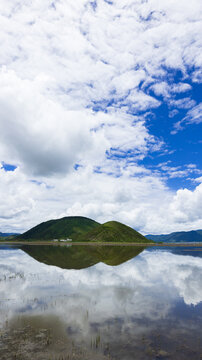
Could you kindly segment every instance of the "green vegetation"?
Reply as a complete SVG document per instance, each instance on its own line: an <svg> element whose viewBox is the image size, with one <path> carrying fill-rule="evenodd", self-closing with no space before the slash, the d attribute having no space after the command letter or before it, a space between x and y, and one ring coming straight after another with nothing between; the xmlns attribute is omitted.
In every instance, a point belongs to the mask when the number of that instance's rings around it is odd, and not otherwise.
<svg viewBox="0 0 202 360"><path fill-rule="evenodd" d="M36 241L44 241L57 239L59 240L66 239L70 239L75 242L96 242L131 243L147 243L152 242L147 239L142 235L130 227L123 224L115 221L111 221L103 224L102 225L95 221L88 218L78 216L72 217L65 217L61 219L47 221L40 224L34 227L28 231L23 234L16 237L15 239L19 241L21 240Z"/></svg>
<svg viewBox="0 0 202 360"><path fill-rule="evenodd" d="M0 236L0 242L11 241L12 241L16 239L16 235L9 235L7 236Z"/></svg>
<svg viewBox="0 0 202 360"><path fill-rule="evenodd" d="M103 242L110 242L141 243L147 243L152 242L147 239L142 235L130 227L116 221L111 221L104 224L97 226L96 228L89 232L83 235L78 237L78 241Z"/></svg>
<svg viewBox="0 0 202 360"><path fill-rule="evenodd" d="M75 240L78 236L88 232L99 225L97 222L88 218L77 216L69 216L71 217L66 217L59 219L47 221L40 224L36 226L24 233L16 237L16 240L43 240L64 239L69 238Z"/></svg>
<svg viewBox="0 0 202 360"><path fill-rule="evenodd" d="M3 241L5 241L14 240L17 235L19 235L19 233L4 233L0 232L0 242Z"/></svg>
<svg viewBox="0 0 202 360"><path fill-rule="evenodd" d="M83 269L94 265L100 262L104 263L111 266L115 266L125 262L133 258L143 251L145 247L137 246L87 246L83 245L79 246L63 246L65 247L57 246L50 246L46 245L42 246L23 245L22 249L27 253L38 261L44 263L48 265L52 265L57 266L64 269Z"/></svg>

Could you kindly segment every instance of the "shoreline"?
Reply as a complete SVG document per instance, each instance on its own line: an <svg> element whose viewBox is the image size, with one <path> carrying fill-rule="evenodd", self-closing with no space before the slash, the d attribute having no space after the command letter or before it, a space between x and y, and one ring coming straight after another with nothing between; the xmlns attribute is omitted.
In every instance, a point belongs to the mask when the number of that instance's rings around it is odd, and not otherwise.
<svg viewBox="0 0 202 360"><path fill-rule="evenodd" d="M160 243L162 244L154 243L131 243L111 242L61 242L43 241L31 241L33 242L25 241L0 241L0 245L38 245L45 246L43 245L54 246L66 246L73 245L80 246L84 245L85 246L132 246L153 247L202 247L202 242L200 243Z"/></svg>

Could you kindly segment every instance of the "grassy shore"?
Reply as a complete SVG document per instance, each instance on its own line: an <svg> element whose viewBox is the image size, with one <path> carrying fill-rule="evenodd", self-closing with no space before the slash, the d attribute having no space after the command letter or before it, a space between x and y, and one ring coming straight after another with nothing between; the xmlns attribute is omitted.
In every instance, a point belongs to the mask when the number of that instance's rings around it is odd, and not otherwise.
<svg viewBox="0 0 202 360"><path fill-rule="evenodd" d="M130 243L116 242L67 242L39 241L0 241L0 245L42 245L61 246L74 245L101 246L134 246L155 247L202 247L202 242L200 243L148 243L134 243L128 242Z"/></svg>

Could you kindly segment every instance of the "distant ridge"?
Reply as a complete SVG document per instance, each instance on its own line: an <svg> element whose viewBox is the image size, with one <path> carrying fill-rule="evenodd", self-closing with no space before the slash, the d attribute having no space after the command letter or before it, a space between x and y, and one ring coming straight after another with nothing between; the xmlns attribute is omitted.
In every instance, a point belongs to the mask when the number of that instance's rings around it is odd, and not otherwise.
<svg viewBox="0 0 202 360"><path fill-rule="evenodd" d="M104 224L100 224L93 220L85 217L77 216L70 216L59 219L46 221L36 226L24 233L16 237L16 240L24 240L39 241L50 240L59 239L57 240L66 239L71 239L72 241L83 242L126 242L147 243L151 242L142 235L130 227L116 221L111 221Z"/></svg>
<svg viewBox="0 0 202 360"><path fill-rule="evenodd" d="M150 239L157 242L161 241L162 242L174 242L178 243L183 242L191 242L189 243L198 242L202 242L202 230L191 230L193 231L189 231L185 232L186 231L178 232L174 232L169 234L155 235L150 235L152 234L146 235L147 240L148 239Z"/></svg>
<svg viewBox="0 0 202 360"><path fill-rule="evenodd" d="M19 233L4 233L0 232L0 237L7 237L12 236L19 235Z"/></svg>

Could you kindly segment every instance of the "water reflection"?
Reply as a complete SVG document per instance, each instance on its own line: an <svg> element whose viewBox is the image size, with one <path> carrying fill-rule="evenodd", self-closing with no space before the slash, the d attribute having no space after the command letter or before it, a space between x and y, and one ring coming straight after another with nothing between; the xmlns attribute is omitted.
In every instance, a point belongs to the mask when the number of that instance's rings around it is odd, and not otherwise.
<svg viewBox="0 0 202 360"><path fill-rule="evenodd" d="M52 353L58 359L59 355L82 360L87 359L155 359L159 358L188 359L199 359L202 352L200 341L202 333L202 263L201 258L188 255L184 256L161 250L145 250L137 256L130 260L134 247L113 247L113 249L106 247L96 249L72 247L66 253L70 254L67 262L60 253L55 260L53 250L46 247L35 247L30 248L24 247L25 253L22 249L0 250L0 325L6 335L4 343L10 350L10 354L0 351L0 359L7 359L12 358L14 350L18 351L26 345L20 344L18 331L22 332L27 348L35 352L35 359L49 359ZM62 260L63 267L74 267L73 271L39 262L35 259L56 265ZM25 350L19 359L29 359L29 352ZM78 261L83 256L84 261L80 263L81 270L75 270L79 268ZM92 266L93 255L96 265Z"/></svg>
<svg viewBox="0 0 202 360"><path fill-rule="evenodd" d="M61 246L31 246L23 246L23 250L34 258L38 261L50 265L58 266L64 269L83 269L91 266L96 264L100 262L113 266L119 265L135 257L143 251L145 247L129 246L77 246L67 245L61 248Z"/></svg>

